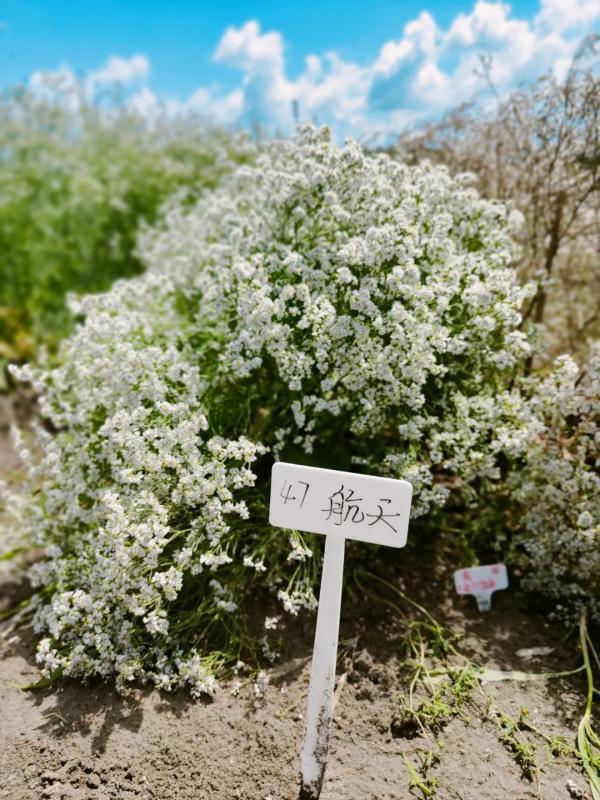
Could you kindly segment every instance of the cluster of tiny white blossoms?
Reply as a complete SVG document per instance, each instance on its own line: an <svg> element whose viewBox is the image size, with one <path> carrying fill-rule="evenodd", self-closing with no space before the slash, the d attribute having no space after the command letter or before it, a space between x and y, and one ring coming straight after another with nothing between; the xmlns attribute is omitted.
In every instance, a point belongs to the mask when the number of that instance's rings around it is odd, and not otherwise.
<svg viewBox="0 0 600 800"><path fill-rule="evenodd" d="M529 289L518 286L511 264L515 251L512 235L521 217L500 204L480 199L467 176L452 178L443 168L403 166L384 155L367 156L355 142L341 149L332 144L327 129L308 128L295 141L271 143L254 166L239 169L220 190L190 210L172 207L164 227L144 237L139 250L154 274L172 274L182 288L198 326L210 328L223 344L219 356L220 375L263 393L268 442L277 455L296 445L308 453L343 437L344 456L370 469L410 480L416 489L413 512L416 516L445 501L448 489L434 478L436 471L450 471L466 481L494 472L494 448L488 445L495 428L498 397L530 347L520 328L520 309Z"/></svg>
<svg viewBox="0 0 600 800"><path fill-rule="evenodd" d="M266 524L269 463L265 451L299 460L306 454L326 467L356 466L413 482L415 516L444 504L453 487L474 503L480 483L500 481L499 453L521 461L529 440L547 425L531 399L517 390L516 375L530 348L520 328L520 309L528 290L515 282L512 233L519 217L502 205L480 199L466 177L451 178L442 168L404 166L383 155L367 156L356 143L336 148L327 131L308 128L294 140L267 143L254 167L241 167L194 207L173 201L159 226L143 234L138 248L149 269L143 277L116 284L108 294L86 299L76 309L86 320L62 349L56 367L18 371L40 394L42 412L57 433L39 432L43 456L32 468L28 523L31 536L49 556L32 571L38 588L35 627L43 637L37 655L46 674L115 676L120 686L133 679L148 680L165 689L188 685L194 693L213 690L218 653L247 658L249 642L269 660L277 654L267 635L275 628L272 612L256 631L243 627L261 587L291 616L316 606L312 549L297 535L271 531Z"/></svg>
<svg viewBox="0 0 600 800"><path fill-rule="evenodd" d="M569 357L559 359L558 369L539 383L526 406L532 417L538 420L537 431L530 439L516 467L509 475L507 484L512 502L521 506L520 528L514 545L522 551L521 559L527 568L524 584L529 588L541 592L551 600L554 613L569 622L574 622L584 612L600 623L600 343L596 343L583 375Z"/></svg>
<svg viewBox="0 0 600 800"><path fill-rule="evenodd" d="M201 649L182 645L179 629L185 612L191 621L204 606L212 615L229 614L236 608L226 588L214 577L220 567L232 561L227 542L231 519L248 517L247 504L236 496L256 482L251 465L265 449L242 436L232 440L210 434L202 400L206 388L197 366L193 366L181 338L182 321L174 306L168 280L156 275L116 286L107 296L87 299L81 309L87 320L65 346L59 366L52 370L19 369L18 376L33 383L40 394L43 414L58 431L54 436L38 431L44 458L30 472L32 497L27 518L31 539L46 548L48 558L31 569L32 582L41 589L33 626L42 635L37 658L46 676L115 676L120 686L133 679L149 680L165 690L187 685L193 694L214 691L214 676ZM206 615L199 612L196 639L200 641ZM200 596L189 594L199 586Z"/></svg>

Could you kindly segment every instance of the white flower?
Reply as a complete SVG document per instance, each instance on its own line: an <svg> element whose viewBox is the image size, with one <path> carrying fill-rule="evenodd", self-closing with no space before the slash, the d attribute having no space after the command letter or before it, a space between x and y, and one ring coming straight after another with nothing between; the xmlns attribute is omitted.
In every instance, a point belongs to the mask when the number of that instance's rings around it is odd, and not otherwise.
<svg viewBox="0 0 600 800"><path fill-rule="evenodd" d="M168 600L175 600L182 585L183 579L183 573L179 570L172 566L165 572L158 572L153 575L153 582L159 586Z"/></svg>
<svg viewBox="0 0 600 800"><path fill-rule="evenodd" d="M267 568L266 567L262 559L258 560L254 560L249 556L244 556L243 561L244 566L251 568L258 572L265 572Z"/></svg>
<svg viewBox="0 0 600 800"><path fill-rule="evenodd" d="M257 699L262 699L265 694L270 681L270 677L267 671L261 670L258 674L253 685L254 687L254 694Z"/></svg>

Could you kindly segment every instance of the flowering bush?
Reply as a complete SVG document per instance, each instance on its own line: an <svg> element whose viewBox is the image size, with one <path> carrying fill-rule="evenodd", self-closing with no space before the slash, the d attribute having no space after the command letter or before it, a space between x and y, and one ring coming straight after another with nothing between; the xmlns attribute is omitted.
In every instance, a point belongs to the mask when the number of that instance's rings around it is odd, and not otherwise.
<svg viewBox="0 0 600 800"><path fill-rule="evenodd" d="M510 265L514 250L511 234L519 219L502 205L480 199L465 177L452 179L443 168L403 166L385 156L367 157L355 143L339 149L325 131L308 128L293 142L270 142L254 166L237 169L217 191L190 208L173 202L159 230L145 232L138 245L148 273L80 304L86 322L63 345L57 367L19 370L40 392L43 414L59 432L52 438L42 432L44 456L32 469L28 524L32 539L45 548L49 558L33 570L37 587L35 625L42 637L38 657L46 675L116 675L118 683L138 677L166 688L187 685L195 692L210 690L217 663L249 653L257 642L268 657L275 655L269 633L279 622L271 611L258 631L246 611L256 606L258 589L267 590L289 614L314 605L315 566L309 543L293 531L288 538L266 526L269 467L274 455L339 468L351 465L410 480L415 487L414 516L443 505L452 491L474 503L479 485L499 479L498 453L521 454L531 432L530 413L511 386L529 344L519 330L520 308L527 291L517 285Z"/></svg>
<svg viewBox="0 0 600 800"><path fill-rule="evenodd" d="M514 543L518 557L527 569L524 585L548 595L558 615L573 623L584 610L600 623L600 431L600 351L596 345L584 375L580 376L577 367L569 357L560 358L558 369L537 385L527 404L533 419L537 419L532 435L520 459L508 476L507 485L511 500L517 507L516 521L518 525Z"/></svg>
<svg viewBox="0 0 600 800"><path fill-rule="evenodd" d="M510 235L520 219L503 205L481 200L466 177L451 179L443 168L409 168L382 156L367 158L356 143L339 150L330 143L327 131L308 129L298 141L273 144L255 167L239 169L222 190L190 211L175 207L167 217L166 229L143 237L140 250L153 273L173 275L196 328L211 332L210 363L223 392L251 396L255 407L251 430L279 454L293 447L340 465L351 462L411 481L417 490L414 513L421 514L445 500L449 490L433 477L444 470L467 480L496 474L493 457L498 398L530 347L519 328L521 303L529 290L518 286L510 265L515 249Z"/></svg>

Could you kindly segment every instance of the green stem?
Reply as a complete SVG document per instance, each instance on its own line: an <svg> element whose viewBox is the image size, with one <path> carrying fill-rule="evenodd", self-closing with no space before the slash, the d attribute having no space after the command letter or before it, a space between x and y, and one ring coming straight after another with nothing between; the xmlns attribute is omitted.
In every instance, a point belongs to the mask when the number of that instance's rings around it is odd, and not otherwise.
<svg viewBox="0 0 600 800"><path fill-rule="evenodd" d="M585 771L588 777L594 800L600 800L600 739L592 727L591 717L594 695L594 680L592 666L588 649L589 637L587 630L587 621L584 613L580 621L580 642L583 656L587 682L587 697L584 715L579 723L577 737L577 748Z"/></svg>

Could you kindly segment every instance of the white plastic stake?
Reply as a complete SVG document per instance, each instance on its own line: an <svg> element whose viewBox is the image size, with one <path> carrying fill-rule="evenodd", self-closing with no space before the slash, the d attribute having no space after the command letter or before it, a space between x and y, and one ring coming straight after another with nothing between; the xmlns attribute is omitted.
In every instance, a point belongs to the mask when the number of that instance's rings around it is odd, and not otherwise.
<svg viewBox="0 0 600 800"><path fill-rule="evenodd" d="M310 679L307 713L305 721L305 736L301 755L302 799L312 800L320 794L326 763L334 695L343 576L345 538L331 533L326 539L319 602Z"/></svg>
<svg viewBox="0 0 600 800"><path fill-rule="evenodd" d="M325 547L305 728L305 734L301 757L301 785L300 800L319 800L327 761L330 725L333 705L342 589L345 539L350 538L375 544L402 547L406 544L412 491L412 486L405 481L361 475L279 462L273 466L270 505L270 523L275 526L327 535Z"/></svg>

